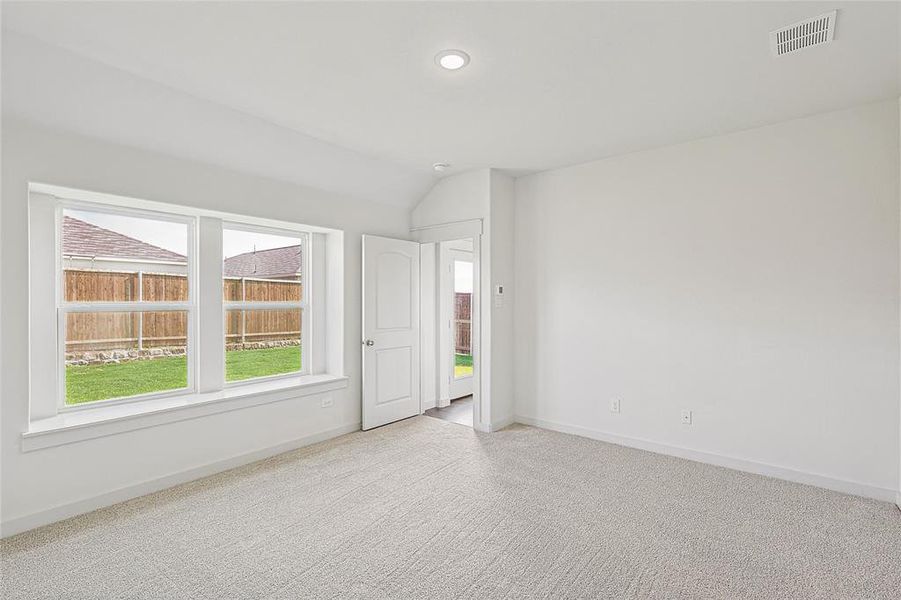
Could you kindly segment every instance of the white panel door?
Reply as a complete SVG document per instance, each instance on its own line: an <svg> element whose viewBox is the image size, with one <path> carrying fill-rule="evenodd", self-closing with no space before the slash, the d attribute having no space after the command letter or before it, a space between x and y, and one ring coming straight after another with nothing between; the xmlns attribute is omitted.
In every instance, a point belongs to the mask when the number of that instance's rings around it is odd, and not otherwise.
<svg viewBox="0 0 901 600"><path fill-rule="evenodd" d="M420 248L417 242L363 235L363 386L362 425L365 430L415 415L420 414L420 378L419 335L420 321L419 304Z"/></svg>

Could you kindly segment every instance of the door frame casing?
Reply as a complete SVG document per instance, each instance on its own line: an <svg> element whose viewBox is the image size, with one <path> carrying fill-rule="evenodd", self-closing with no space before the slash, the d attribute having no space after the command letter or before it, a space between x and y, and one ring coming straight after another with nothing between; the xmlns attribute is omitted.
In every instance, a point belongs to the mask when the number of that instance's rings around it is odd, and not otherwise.
<svg viewBox="0 0 901 600"><path fill-rule="evenodd" d="M486 393L487 371L489 365L483 354L483 335L486 312L482 310L482 257L485 253L482 246L483 238L483 219L473 219L410 229L413 239L421 243L433 243L446 242L469 238L473 240L473 295L472 312L479 317L473 319L472 332L472 345L474 370L473 379L473 428L479 431L487 432L491 431L490 410L490 394ZM436 355L440 361L441 356L440 347L436 347ZM421 352L419 356L423 357L427 353Z"/></svg>

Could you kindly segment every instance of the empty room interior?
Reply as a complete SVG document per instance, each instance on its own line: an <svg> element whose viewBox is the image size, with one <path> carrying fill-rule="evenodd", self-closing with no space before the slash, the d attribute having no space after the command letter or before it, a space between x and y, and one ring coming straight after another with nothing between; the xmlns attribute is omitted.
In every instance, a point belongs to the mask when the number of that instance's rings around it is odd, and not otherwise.
<svg viewBox="0 0 901 600"><path fill-rule="evenodd" d="M898 599L901 591L901 2L269 2L4 2L0 54L0 597L7 599L547 598Z"/></svg>

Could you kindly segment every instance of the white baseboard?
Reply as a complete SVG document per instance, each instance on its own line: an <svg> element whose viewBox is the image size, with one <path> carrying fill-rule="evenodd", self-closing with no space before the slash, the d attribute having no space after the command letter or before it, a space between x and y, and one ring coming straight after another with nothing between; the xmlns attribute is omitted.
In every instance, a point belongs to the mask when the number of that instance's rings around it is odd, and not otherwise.
<svg viewBox="0 0 901 600"><path fill-rule="evenodd" d="M422 402L422 409L423 413L425 411L436 407L436 402L434 398L430 398L432 399L424 400Z"/></svg>
<svg viewBox="0 0 901 600"><path fill-rule="evenodd" d="M0 537L6 537L102 508L241 466L306 446L360 430L360 423L355 423L320 432L197 467L159 478L149 480L91 497L4 521L0 525Z"/></svg>
<svg viewBox="0 0 901 600"><path fill-rule="evenodd" d="M901 507L901 495L895 490L817 474L803 472L764 463L699 451L638 438L628 437L587 428L519 415L513 419L518 423L589 438L620 445L741 471L823 488L835 491L890 502L898 502Z"/></svg>
<svg viewBox="0 0 901 600"><path fill-rule="evenodd" d="M500 430L511 425L516 422L515 417L510 417L501 419L492 423L490 427L490 432L495 432Z"/></svg>

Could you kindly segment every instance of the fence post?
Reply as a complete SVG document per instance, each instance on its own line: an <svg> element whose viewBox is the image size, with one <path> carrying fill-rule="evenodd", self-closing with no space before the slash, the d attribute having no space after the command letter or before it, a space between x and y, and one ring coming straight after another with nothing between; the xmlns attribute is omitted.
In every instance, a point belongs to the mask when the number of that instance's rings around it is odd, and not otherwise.
<svg viewBox="0 0 901 600"><path fill-rule="evenodd" d="M246 332L246 311L242 309L241 312L241 348L244 348ZM246 302L246 278L242 277L241 279L242 293L242 302Z"/></svg>
<svg viewBox="0 0 901 600"><path fill-rule="evenodd" d="M138 338L137 343L138 351L143 351L143 311L139 311L138 316ZM138 280L138 301L143 302L143 271L139 270L137 274Z"/></svg>

